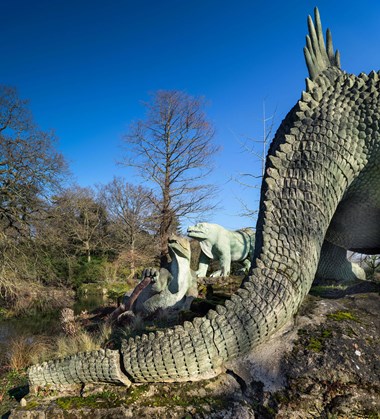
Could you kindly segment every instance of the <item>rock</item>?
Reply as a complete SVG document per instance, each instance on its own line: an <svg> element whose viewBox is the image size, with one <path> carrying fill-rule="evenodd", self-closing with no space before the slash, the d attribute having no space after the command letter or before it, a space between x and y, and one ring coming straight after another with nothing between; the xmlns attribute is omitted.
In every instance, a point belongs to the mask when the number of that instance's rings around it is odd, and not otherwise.
<svg viewBox="0 0 380 419"><path fill-rule="evenodd" d="M227 372L211 380L189 383L161 383L136 385L128 389L112 386L90 386L81 391L86 398L75 397L48 401L31 395L26 397L26 403L11 412L11 418L39 419L81 418L214 418L254 418L305 419L319 417L355 418L360 417L376 417L380 409L380 354L378 349L380 342L380 323L378 319L380 297L378 292L361 292L334 299L309 296L302 306L298 317L241 361L227 364ZM85 406L87 398L92 407Z"/></svg>
<svg viewBox="0 0 380 419"><path fill-rule="evenodd" d="M229 407L224 409L217 412L211 413L209 415L205 416L202 415L200 416L196 414L193 418L221 419L237 419L235 418L244 419L255 419L255 414L253 408L247 402L243 403L235 402Z"/></svg>

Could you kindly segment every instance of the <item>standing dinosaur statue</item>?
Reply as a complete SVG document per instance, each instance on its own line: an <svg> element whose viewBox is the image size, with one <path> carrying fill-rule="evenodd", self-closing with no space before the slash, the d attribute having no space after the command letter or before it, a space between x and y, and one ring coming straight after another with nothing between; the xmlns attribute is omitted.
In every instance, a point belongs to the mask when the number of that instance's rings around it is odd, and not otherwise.
<svg viewBox="0 0 380 419"><path fill-rule="evenodd" d="M199 277L205 277L210 263L211 259L219 260L220 266L220 270L212 272L210 276L221 276L225 277L229 275L231 270L231 261L237 261L242 262L244 266L244 273L248 272L251 265L251 260L254 247L254 239L255 234L253 230L249 228L245 228L234 231L228 230L217 224L203 222L187 228L187 232L188 236L198 241L201 247L201 251L198 269L195 274Z"/></svg>
<svg viewBox="0 0 380 419"><path fill-rule="evenodd" d="M331 34L327 31L327 47L324 42L319 14L315 9L315 25L309 16L309 34L304 52L309 72L306 91L281 124L270 147L262 187L259 213L256 230L256 245L250 273L239 290L224 305L209 311L206 316L168 330L152 333L124 341L120 351L105 351L91 352L34 366L29 369L29 378L31 386L83 383L94 381L116 382L129 384L129 380L136 382L162 382L198 380L215 376L224 370L227 362L245 354L286 323L297 311L310 288L318 266L323 243L364 253L380 253L380 125L379 74L374 72L357 76L347 74L340 69L339 52L334 53Z"/></svg>

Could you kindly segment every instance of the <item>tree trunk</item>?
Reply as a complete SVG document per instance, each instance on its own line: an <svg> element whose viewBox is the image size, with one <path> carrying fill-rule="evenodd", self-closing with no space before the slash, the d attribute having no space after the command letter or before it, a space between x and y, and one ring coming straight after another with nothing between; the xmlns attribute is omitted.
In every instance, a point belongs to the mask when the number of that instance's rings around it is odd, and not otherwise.
<svg viewBox="0 0 380 419"><path fill-rule="evenodd" d="M87 257L87 262L90 263L91 261L91 252L90 245L88 241L87 241L83 244L85 244L85 248Z"/></svg>

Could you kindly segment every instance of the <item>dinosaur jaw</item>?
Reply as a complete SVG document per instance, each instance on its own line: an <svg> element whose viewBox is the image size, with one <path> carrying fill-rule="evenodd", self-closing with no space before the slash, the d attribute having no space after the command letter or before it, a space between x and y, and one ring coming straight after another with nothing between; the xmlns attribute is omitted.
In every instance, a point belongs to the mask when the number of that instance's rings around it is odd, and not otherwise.
<svg viewBox="0 0 380 419"><path fill-rule="evenodd" d="M209 233L208 229L205 224L201 223L200 223L193 226L189 226L187 230L187 235L192 238L199 240L204 239L202 240L207 239Z"/></svg>
<svg viewBox="0 0 380 419"><path fill-rule="evenodd" d="M189 241L187 239L172 235L168 240L169 250L174 253L182 257L190 260L191 254Z"/></svg>

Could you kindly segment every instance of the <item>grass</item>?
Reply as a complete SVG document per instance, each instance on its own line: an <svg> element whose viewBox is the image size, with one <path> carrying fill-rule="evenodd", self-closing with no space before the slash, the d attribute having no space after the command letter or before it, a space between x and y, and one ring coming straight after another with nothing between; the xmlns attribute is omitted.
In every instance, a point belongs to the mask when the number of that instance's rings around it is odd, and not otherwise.
<svg viewBox="0 0 380 419"><path fill-rule="evenodd" d="M298 332L299 335L304 338L305 346L306 349L317 353L321 352L324 348L326 340L332 337L332 331L327 329L320 329L313 332L304 330L305 329L300 329ZM313 333L313 335L310 334Z"/></svg>
<svg viewBox="0 0 380 419"><path fill-rule="evenodd" d="M0 369L0 417L6 418L10 410L18 406L18 400L25 396L28 392L27 380L25 371L3 371L2 373Z"/></svg>
<svg viewBox="0 0 380 419"><path fill-rule="evenodd" d="M63 410L75 409L84 407L97 408L108 408L120 406L123 402L123 399L119 397L119 395L110 391L106 391L94 395L90 395L84 398L82 397L63 397L56 400L56 404Z"/></svg>
<svg viewBox="0 0 380 419"><path fill-rule="evenodd" d="M332 313L327 315L328 318L333 320L336 321L349 321L360 322L359 318L353 314L347 311L338 311L334 313Z"/></svg>
<svg viewBox="0 0 380 419"><path fill-rule="evenodd" d="M103 323L97 333L90 333L82 329L78 331L77 335L71 336L62 336L58 337L56 341L56 345L52 354L52 358L69 356L79 352L83 352L97 350L101 348L109 341L112 331L111 326Z"/></svg>
<svg viewBox="0 0 380 419"><path fill-rule="evenodd" d="M99 331L91 333L79 328L77 335L71 336L66 336L62 335L53 340L50 337L42 335L36 336L30 336L22 335L12 338L9 343L7 349L0 360L0 364L7 370L19 372L25 369L30 365L43 362L50 359L72 355L78 352L97 350L103 347L109 341L112 331L111 326L105 324L100 326Z"/></svg>
<svg viewBox="0 0 380 419"><path fill-rule="evenodd" d="M12 371L20 372L30 365L35 363L42 362L48 359L53 352L53 346L47 337L42 336L36 337L29 337L21 335L11 339L5 358L5 366Z"/></svg>

